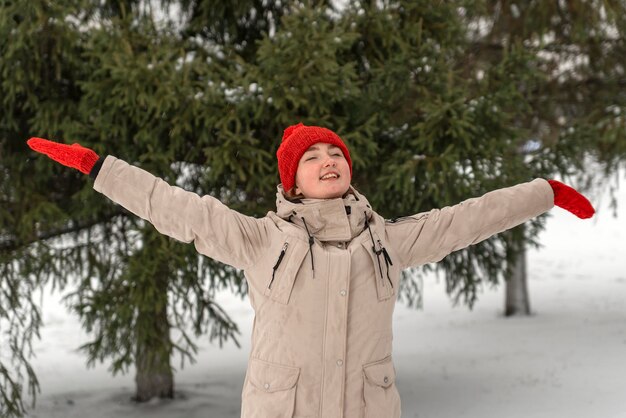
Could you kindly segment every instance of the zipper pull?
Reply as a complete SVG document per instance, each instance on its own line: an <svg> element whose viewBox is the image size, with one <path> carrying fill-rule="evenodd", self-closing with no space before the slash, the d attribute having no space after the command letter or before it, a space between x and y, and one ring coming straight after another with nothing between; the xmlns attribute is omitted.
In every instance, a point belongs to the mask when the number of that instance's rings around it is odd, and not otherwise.
<svg viewBox="0 0 626 418"><path fill-rule="evenodd" d="M379 245L382 249L380 250L383 254L386 266L386 275L389 282L392 288L393 288L393 284L391 279L389 275L389 265L393 265L392 261L386 249L382 244L380 240L377 240Z"/></svg>
<svg viewBox="0 0 626 418"><path fill-rule="evenodd" d="M389 264L389 265L393 265L392 261L385 247L382 248L383 254L386 260Z"/></svg>
<svg viewBox="0 0 626 418"><path fill-rule="evenodd" d="M381 265L379 255L380 257L380 250L377 250L375 245L372 245L372 249L375 255L376 255L376 259L379 269L381 281L383 286L384 286L384 281L382 267Z"/></svg>
<svg viewBox="0 0 626 418"><path fill-rule="evenodd" d="M288 247L288 242L285 242L281 250L281 252L277 261L273 268L273 271L271 280L268 286L269 290L270 289L275 277L275 273L279 266L282 261Z"/></svg>

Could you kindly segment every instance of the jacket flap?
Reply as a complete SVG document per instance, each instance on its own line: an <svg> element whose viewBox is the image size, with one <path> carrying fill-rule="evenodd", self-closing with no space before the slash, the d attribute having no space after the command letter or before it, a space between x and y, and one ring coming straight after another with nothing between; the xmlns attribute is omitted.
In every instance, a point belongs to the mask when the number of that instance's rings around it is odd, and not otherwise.
<svg viewBox="0 0 626 418"><path fill-rule="evenodd" d="M296 238L288 237L278 254L274 254L270 257L272 264L276 267L275 271L268 269L266 276L267 284L264 290L264 294L274 300L283 304L288 304L293 286L299 270L309 251L308 245L304 242ZM284 255L279 254L284 251Z"/></svg>
<svg viewBox="0 0 626 418"><path fill-rule="evenodd" d="M382 360L364 365L363 368L365 375L370 382L378 386L387 387L394 383L396 375L391 357L390 356Z"/></svg>
<svg viewBox="0 0 626 418"><path fill-rule="evenodd" d="M299 376L300 369L296 367L286 366L268 362L259 359L251 358L248 370L248 377L251 383L258 389L267 392L275 392L290 389L295 386Z"/></svg>
<svg viewBox="0 0 626 418"><path fill-rule="evenodd" d="M363 240L361 244L370 259L374 270L373 275L377 291L378 300L383 301L389 299L394 294L394 290L389 283L386 275L388 274L388 267L380 255L378 259L375 253L370 240Z"/></svg>
<svg viewBox="0 0 626 418"><path fill-rule="evenodd" d="M291 277L295 277L303 262L309 252L309 246L304 242L289 236L287 242L289 243L290 247L285 255L284 266L280 266L279 269L285 274Z"/></svg>

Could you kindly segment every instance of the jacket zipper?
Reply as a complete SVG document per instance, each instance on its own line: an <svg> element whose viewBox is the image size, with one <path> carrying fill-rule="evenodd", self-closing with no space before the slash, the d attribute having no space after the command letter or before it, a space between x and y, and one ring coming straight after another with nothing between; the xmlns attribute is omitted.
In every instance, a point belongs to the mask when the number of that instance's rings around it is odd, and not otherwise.
<svg viewBox="0 0 626 418"><path fill-rule="evenodd" d="M386 222L393 223L397 223L407 221L419 221L428 216L428 213L417 213L419 214L396 217L386 220Z"/></svg>
<svg viewBox="0 0 626 418"><path fill-rule="evenodd" d="M393 223L401 222L406 220L413 219L415 219L410 216L402 216L400 217L392 218L388 220L388 222Z"/></svg>
<svg viewBox="0 0 626 418"><path fill-rule="evenodd" d="M276 271L282 261L288 247L288 242L285 242L282 248L281 252L277 261L273 268L273 271L271 280L268 286L269 289L271 289L271 286L274 280Z"/></svg>
<svg viewBox="0 0 626 418"><path fill-rule="evenodd" d="M377 240L378 243L382 250L381 250L383 254L386 266L386 270L387 278L392 288L393 288L393 285L389 275L389 265L393 265L392 261L386 249L382 244L380 240ZM377 256L378 258L378 253Z"/></svg>

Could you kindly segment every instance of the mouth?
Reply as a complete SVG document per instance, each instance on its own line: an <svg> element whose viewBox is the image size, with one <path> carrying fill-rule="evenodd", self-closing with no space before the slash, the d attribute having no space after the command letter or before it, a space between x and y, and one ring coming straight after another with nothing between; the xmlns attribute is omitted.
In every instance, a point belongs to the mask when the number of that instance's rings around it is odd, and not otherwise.
<svg viewBox="0 0 626 418"><path fill-rule="evenodd" d="M337 173L331 172L332 173L328 173L321 177L320 178L321 181L334 181L339 179L340 177L341 176Z"/></svg>

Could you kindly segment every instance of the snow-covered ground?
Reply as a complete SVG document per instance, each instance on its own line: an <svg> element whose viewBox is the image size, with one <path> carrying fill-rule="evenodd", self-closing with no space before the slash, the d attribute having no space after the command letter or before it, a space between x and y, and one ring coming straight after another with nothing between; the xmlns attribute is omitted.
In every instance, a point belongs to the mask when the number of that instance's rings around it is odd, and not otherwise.
<svg viewBox="0 0 626 418"><path fill-rule="evenodd" d="M526 318L502 318L503 288L485 290L472 312L463 306L453 307L446 295L443 284L433 277L424 281L424 310L412 310L399 303L396 308L394 327L394 359L397 371L397 384L402 400L403 417L436 418L556 418L626 418L626 227L626 187L621 187L619 217L615 219L604 201L594 219L583 221L558 208L552 210L547 229L539 238L544 248L529 251L529 288L534 315ZM247 303L225 293L219 295L219 301L240 325L242 349L230 343L222 349L203 340L197 362L176 373L177 399L137 405L130 401L134 389L133 375L110 377L105 364L87 370L84 358L75 351L87 338L75 318L67 314L56 295L46 296L43 312L45 326L35 347L37 357L33 362L43 390L31 417L56 418L152 417L157 418L239 418L239 399L245 373L253 314Z"/></svg>

